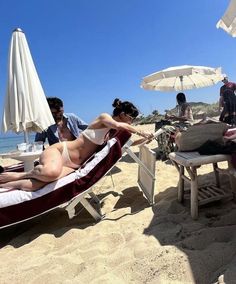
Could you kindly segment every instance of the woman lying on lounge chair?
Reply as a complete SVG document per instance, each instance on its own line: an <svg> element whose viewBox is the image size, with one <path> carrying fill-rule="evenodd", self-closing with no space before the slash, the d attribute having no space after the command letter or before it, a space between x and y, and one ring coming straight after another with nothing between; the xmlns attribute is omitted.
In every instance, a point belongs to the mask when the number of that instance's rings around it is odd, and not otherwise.
<svg viewBox="0 0 236 284"><path fill-rule="evenodd" d="M9 172L0 174L0 187L5 188L10 188L21 189L27 191L34 191L42 187L46 184L65 176L81 166L92 154L96 152L97 148L108 140L110 129L121 130L126 130L131 133L135 133L144 138L139 140L139 143L153 139L153 134L141 131L130 125L139 113L136 107L128 101L122 102L118 99L115 99L112 106L114 106L113 117L106 113L103 113L92 122L81 134L76 140L59 143L50 146L44 150L40 157L39 162L40 164L34 167L34 169L28 172Z"/></svg>

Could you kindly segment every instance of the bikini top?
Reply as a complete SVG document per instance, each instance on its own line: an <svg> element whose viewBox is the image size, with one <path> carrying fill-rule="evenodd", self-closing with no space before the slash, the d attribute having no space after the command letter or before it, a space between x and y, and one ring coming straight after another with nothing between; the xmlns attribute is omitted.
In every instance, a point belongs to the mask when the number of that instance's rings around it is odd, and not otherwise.
<svg viewBox="0 0 236 284"><path fill-rule="evenodd" d="M106 140L106 134L109 132L110 128L93 129L87 128L82 132L83 136L84 136L88 139L95 144L100 145L102 145Z"/></svg>

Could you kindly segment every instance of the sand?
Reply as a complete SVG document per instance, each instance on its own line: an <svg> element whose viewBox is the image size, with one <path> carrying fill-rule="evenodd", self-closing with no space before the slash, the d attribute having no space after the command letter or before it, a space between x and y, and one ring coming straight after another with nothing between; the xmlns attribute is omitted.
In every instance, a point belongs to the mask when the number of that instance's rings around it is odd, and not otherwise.
<svg viewBox="0 0 236 284"><path fill-rule="evenodd" d="M0 231L0 283L100 283L104 284L111 283L123 284L130 283L201 283L236 283L236 204L231 201L218 202L201 208L198 220L194 222L190 215L189 203L180 204L177 200L177 192L176 188L178 177L176 169L168 162L156 161L156 174L155 205L150 207L137 185L137 164L127 157L123 157L113 172L114 188L110 175L99 183L96 188L99 197L104 199L102 209L106 216L103 220L97 223L84 211L70 221L65 211L61 209L55 210L45 215L28 222ZM202 181L211 181L213 178L211 166L203 166L200 171ZM225 187L230 186L225 176L222 180ZM152 148L158 147L155 141L148 146ZM149 125L142 128L152 130L155 126ZM134 152L138 152L138 147L132 147ZM13 163L9 160L4 162Z"/></svg>

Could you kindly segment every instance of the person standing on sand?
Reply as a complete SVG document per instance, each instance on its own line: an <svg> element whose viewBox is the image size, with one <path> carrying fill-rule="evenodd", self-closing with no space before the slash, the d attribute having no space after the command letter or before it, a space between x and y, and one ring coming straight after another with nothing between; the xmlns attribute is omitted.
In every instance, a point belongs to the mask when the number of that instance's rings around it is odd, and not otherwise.
<svg viewBox="0 0 236 284"><path fill-rule="evenodd" d="M234 94L236 90L236 83L232 82L230 82L228 81L228 77L223 77L225 78L221 81L225 84L222 86L221 86L220 90L219 107L219 109L220 113L223 109L224 105L224 99L223 95L225 91L229 91L233 93Z"/></svg>
<svg viewBox="0 0 236 284"><path fill-rule="evenodd" d="M223 110L220 115L219 120L232 126L235 126L236 124L236 98L235 93L228 89L226 90L225 90L222 96L223 100Z"/></svg>
<svg viewBox="0 0 236 284"><path fill-rule="evenodd" d="M43 151L39 159L39 165L35 166L34 169L28 172L8 172L0 174L0 187L7 188L21 189L27 191L34 191L49 183L67 175L77 169L98 149L99 145L103 145L109 138L110 130L125 130L131 133L137 134L143 138L141 142L144 140L149 141L155 136L150 133L142 131L131 125L133 121L138 115L139 113L136 107L131 103L127 101L122 102L118 99L115 99L112 105L114 108L112 116L106 113L101 114L82 132L78 138L72 141L65 141L61 143L57 143L50 146Z"/></svg>

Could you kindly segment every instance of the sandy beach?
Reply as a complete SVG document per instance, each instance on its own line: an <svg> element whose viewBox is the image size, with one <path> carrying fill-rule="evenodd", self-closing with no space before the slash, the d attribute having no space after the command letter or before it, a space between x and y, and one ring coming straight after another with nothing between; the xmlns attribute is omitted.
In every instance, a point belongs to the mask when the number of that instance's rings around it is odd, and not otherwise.
<svg viewBox="0 0 236 284"><path fill-rule="evenodd" d="M197 283L201 284L220 283L236 283L236 204L231 201L224 201L212 203L200 209L198 221L192 220L188 200L181 204L177 201L177 188L178 175L176 170L169 161L156 161L156 170L155 205L151 207L139 189L137 183L137 164L126 155L117 165L113 172L114 188L110 175L97 184L96 191L99 197L103 199L102 211L107 214L103 221L96 223L85 210L70 221L65 211L60 208L35 219L1 231L0 236L1 251L0 256L0 283L90 283L116 284L139 283L167 284L172 283ZM211 166L204 166L199 170L201 182L209 182L214 179ZM222 182L225 187L230 187L227 178L223 176ZM142 129L154 130L154 125L144 125ZM157 148L157 143L154 141L148 146L153 149ZM13 160L2 160L1 163L12 164ZM132 147L133 152L138 153L138 147ZM228 166L222 162L221 167Z"/></svg>

